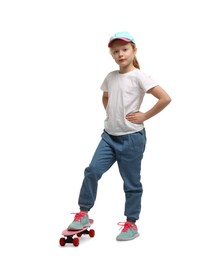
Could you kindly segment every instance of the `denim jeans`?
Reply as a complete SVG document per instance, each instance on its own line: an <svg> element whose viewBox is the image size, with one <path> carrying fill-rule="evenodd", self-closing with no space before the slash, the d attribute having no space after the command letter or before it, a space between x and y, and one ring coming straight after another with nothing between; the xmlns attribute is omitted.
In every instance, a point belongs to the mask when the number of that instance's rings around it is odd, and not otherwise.
<svg viewBox="0 0 206 260"><path fill-rule="evenodd" d="M141 162L145 148L146 142L146 136L145 129L135 133L118 136L114 136L110 135L105 131L103 132L101 140L88 167L84 170L84 177L81 188L78 202L81 210L85 210L89 211L94 205L96 199L98 184L98 182L104 173L109 170L112 165L117 162L120 174L123 180L124 185L125 199L125 211L124 213L127 218L133 221L139 220L139 216L141 209L141 199L143 190L142 188L140 170L141 172Z"/></svg>

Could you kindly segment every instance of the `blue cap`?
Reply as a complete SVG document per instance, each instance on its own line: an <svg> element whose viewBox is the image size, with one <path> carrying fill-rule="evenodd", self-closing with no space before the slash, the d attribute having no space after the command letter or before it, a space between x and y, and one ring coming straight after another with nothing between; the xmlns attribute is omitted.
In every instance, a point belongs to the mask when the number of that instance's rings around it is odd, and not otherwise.
<svg viewBox="0 0 206 260"><path fill-rule="evenodd" d="M119 33L115 33L110 39L108 45L108 47L110 47L112 42L115 40L122 40L126 42L131 42L135 43L134 38L127 32L117 32Z"/></svg>

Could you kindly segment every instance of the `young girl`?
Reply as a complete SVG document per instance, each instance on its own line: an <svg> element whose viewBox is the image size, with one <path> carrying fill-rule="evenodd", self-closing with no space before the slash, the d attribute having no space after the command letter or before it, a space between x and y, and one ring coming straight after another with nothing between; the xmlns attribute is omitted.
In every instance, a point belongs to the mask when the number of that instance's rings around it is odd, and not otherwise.
<svg viewBox="0 0 206 260"><path fill-rule="evenodd" d="M103 105L106 111L106 115L104 130L102 134L100 142L88 167L85 169L83 182L80 191L78 203L80 208L80 212L75 214L73 222L69 225L68 229L80 229L89 224L89 219L88 212L94 205L97 193L98 182L104 173L117 161L119 171L124 183L125 201L125 210L126 222L117 223L123 227L116 239L120 241L124 241L133 239L139 235L135 222L139 219L141 209L142 185L140 180L141 162L145 148L146 140L146 135L144 126L144 122L161 111L170 103L171 99L167 93L150 77L141 71L136 56L137 49L133 37L127 32L119 32L110 38L108 45L110 49L111 55L119 67L119 70L113 71L108 74L104 80L101 89L103 92ZM157 100L154 106L146 112L141 112L140 107L144 97L145 93L152 94Z"/></svg>

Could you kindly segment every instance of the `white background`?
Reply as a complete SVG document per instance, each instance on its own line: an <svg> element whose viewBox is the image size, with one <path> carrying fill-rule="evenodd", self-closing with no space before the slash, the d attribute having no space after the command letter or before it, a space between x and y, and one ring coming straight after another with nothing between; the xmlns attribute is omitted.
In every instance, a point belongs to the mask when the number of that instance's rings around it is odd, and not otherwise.
<svg viewBox="0 0 206 260"><path fill-rule="evenodd" d="M205 244L206 225L205 200L206 196L205 185L205 95L205 67L206 51L204 0L188 1L112 0L108 2L92 0L71 1L55 0L16 1L4 0L0 2L0 168L0 219L1 259L73 259L107 257L168 260L172 259L206 259ZM141 235L138 239L128 242L118 242L114 239L120 231L117 222L126 220L123 214L124 206L124 196L121 182L116 164L106 173L99 183L99 188L96 204L89 214L95 221L96 236L92 238L82 237L80 246L76 248L70 245L63 248L58 245L61 232L74 218L70 213L78 211L77 201L84 169L89 163L102 133L105 114L101 101L100 85L108 72L117 68L108 51L107 44L110 36L119 31L129 31L136 40L138 48L137 56L142 70L150 74L172 97L172 103L160 114L145 123L148 141L142 167L142 180L144 188L141 217L137 224ZM155 100L148 95L143 102L142 112L154 104Z"/></svg>

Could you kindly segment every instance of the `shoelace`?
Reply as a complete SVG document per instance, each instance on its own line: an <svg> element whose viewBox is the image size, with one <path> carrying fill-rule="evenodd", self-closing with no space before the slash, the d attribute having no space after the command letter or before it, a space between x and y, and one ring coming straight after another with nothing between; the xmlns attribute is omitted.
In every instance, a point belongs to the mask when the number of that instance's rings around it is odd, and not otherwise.
<svg viewBox="0 0 206 260"><path fill-rule="evenodd" d="M75 214L74 221L75 222L80 221L83 216L84 218L85 213L84 212L80 212L78 213L72 213L70 214Z"/></svg>
<svg viewBox="0 0 206 260"><path fill-rule="evenodd" d="M120 229L122 228L122 232L127 232L129 228L133 228L134 230L134 224L133 224L130 222L119 222L118 225L121 226Z"/></svg>

